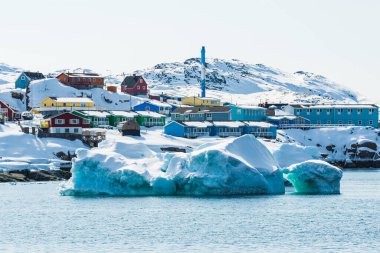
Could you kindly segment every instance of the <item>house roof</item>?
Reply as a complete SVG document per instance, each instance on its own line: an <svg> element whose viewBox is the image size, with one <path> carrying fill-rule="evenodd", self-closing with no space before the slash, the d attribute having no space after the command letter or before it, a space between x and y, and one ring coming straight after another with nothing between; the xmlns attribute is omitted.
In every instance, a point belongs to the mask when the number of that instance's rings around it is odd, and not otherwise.
<svg viewBox="0 0 380 253"><path fill-rule="evenodd" d="M103 77L96 73L72 73L68 72L66 73L62 73L59 75L64 74L70 77Z"/></svg>
<svg viewBox="0 0 380 253"><path fill-rule="evenodd" d="M26 76L32 80L36 80L43 79L46 77L41 73L37 72L32 72L26 71L28 72L23 72Z"/></svg>
<svg viewBox="0 0 380 253"><path fill-rule="evenodd" d="M245 109L256 109L261 110L265 110L267 109L262 107L251 105L231 105L233 104L227 106L233 107Z"/></svg>
<svg viewBox="0 0 380 253"><path fill-rule="evenodd" d="M306 120L309 120L307 119L299 116L287 115L279 115L275 116L269 116L266 118L273 120L280 120L284 119L293 120L298 118L302 118Z"/></svg>
<svg viewBox="0 0 380 253"><path fill-rule="evenodd" d="M51 99L58 101L56 102L69 103L93 103L93 100L89 99L91 98L75 97L62 97L54 98L56 97L51 97Z"/></svg>
<svg viewBox="0 0 380 253"><path fill-rule="evenodd" d="M142 116L148 117L159 118L166 117L166 116L155 112L149 111L136 111L137 113L138 114Z"/></svg>
<svg viewBox="0 0 380 253"><path fill-rule="evenodd" d="M121 84L122 85L126 86L126 88L134 88L134 87L138 81L142 76L133 75L131 76L126 76Z"/></svg>
<svg viewBox="0 0 380 253"><path fill-rule="evenodd" d="M199 113L216 112L227 112L231 110L229 107L221 106L207 107L201 106L197 106L195 107L179 107L174 110L173 113L177 113L181 114L188 113Z"/></svg>
<svg viewBox="0 0 380 253"><path fill-rule="evenodd" d="M182 121L181 124L185 126L196 127L204 127L202 128L208 127L214 125L210 122L206 121L188 121L186 122Z"/></svg>
<svg viewBox="0 0 380 253"><path fill-rule="evenodd" d="M76 117L78 117L84 119L85 119L85 118L79 115L75 114L71 112L62 112L64 113L57 114L51 115L53 116L46 117L46 119L51 119L59 117L66 114L70 114Z"/></svg>
<svg viewBox="0 0 380 253"><path fill-rule="evenodd" d="M215 121L213 122L214 126L235 127L241 127L246 125L242 122L238 121Z"/></svg>
<svg viewBox="0 0 380 253"><path fill-rule="evenodd" d="M138 114L136 112L130 111L109 111L112 115L124 117L131 118L136 117Z"/></svg>
<svg viewBox="0 0 380 253"><path fill-rule="evenodd" d="M146 100L148 101L144 101L144 102L137 105L135 106L138 106L142 104L146 103L158 106L159 107L170 107L171 109L171 105L167 103L162 102L155 100Z"/></svg>
<svg viewBox="0 0 380 253"><path fill-rule="evenodd" d="M289 106L293 107L294 108L300 108L298 109L305 108L375 108L379 107L373 104L290 104Z"/></svg>
<svg viewBox="0 0 380 253"><path fill-rule="evenodd" d="M83 111L82 113L86 115L100 118L105 118L110 115L110 113L103 111Z"/></svg>
<svg viewBox="0 0 380 253"><path fill-rule="evenodd" d="M249 121L244 121L243 123L247 125L248 126L254 126L267 128L275 126L276 125L271 124L267 122Z"/></svg>

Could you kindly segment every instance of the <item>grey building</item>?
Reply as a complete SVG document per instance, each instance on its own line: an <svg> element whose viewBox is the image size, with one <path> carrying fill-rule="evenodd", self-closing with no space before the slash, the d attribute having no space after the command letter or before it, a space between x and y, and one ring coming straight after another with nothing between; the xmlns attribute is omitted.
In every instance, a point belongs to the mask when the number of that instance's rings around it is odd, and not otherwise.
<svg viewBox="0 0 380 253"><path fill-rule="evenodd" d="M197 106L195 107L181 107L177 108L172 112L171 116L171 120L184 121L231 121L231 110L229 107L221 106L215 106L209 107Z"/></svg>

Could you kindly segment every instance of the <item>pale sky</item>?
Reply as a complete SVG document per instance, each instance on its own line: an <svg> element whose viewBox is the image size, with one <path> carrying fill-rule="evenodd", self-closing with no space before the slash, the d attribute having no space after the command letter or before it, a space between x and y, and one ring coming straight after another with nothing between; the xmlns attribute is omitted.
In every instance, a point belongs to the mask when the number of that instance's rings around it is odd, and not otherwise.
<svg viewBox="0 0 380 253"><path fill-rule="evenodd" d="M169 0L34 0L0 0L0 62L30 70L46 72L64 68L86 67L106 74L107 69L115 73L127 72L152 66L160 62L182 61L187 58L199 56L201 46L206 45L207 57L231 59L239 59L252 64L261 63L290 72L303 70L323 75L345 86L358 91L370 98L379 101L378 95L380 91L378 78L380 53L380 1L374 0L215 0L195 0L189 1Z"/></svg>

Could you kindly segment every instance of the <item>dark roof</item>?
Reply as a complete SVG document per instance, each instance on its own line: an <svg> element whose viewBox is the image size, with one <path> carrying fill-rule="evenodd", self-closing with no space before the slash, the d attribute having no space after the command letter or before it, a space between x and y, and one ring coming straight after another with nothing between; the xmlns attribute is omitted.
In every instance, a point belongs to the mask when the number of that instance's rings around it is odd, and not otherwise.
<svg viewBox="0 0 380 253"><path fill-rule="evenodd" d="M128 88L134 88L135 85L142 76L133 75L131 76L126 76L121 84L121 85L125 85L127 89Z"/></svg>
<svg viewBox="0 0 380 253"><path fill-rule="evenodd" d="M44 79L45 77L42 73L36 72L25 72L23 73L31 79L31 80L35 80Z"/></svg>
<svg viewBox="0 0 380 253"><path fill-rule="evenodd" d="M191 113L208 112L227 112L231 110L229 107L221 106L206 107L202 106L197 106L195 107L179 107L174 110L173 113L181 113L179 114L187 113Z"/></svg>

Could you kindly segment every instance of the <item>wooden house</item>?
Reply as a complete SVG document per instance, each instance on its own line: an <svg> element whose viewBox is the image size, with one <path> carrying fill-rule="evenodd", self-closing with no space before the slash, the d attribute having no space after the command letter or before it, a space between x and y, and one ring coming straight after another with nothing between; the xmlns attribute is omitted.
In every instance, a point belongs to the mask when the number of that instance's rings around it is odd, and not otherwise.
<svg viewBox="0 0 380 253"><path fill-rule="evenodd" d="M65 110L91 110L95 109L95 104L90 98L76 97L48 97L41 101L40 105L40 109L49 111L52 110L60 111Z"/></svg>
<svg viewBox="0 0 380 253"><path fill-rule="evenodd" d="M164 133L173 136L189 138L195 138L203 136L210 136L213 126L214 125L210 122L206 121L198 121L200 122L192 121L171 121L171 122L164 126Z"/></svg>
<svg viewBox="0 0 380 253"><path fill-rule="evenodd" d="M266 117L266 108L256 106L244 105L235 105L229 104L228 107L231 108L231 120L246 121L265 121Z"/></svg>
<svg viewBox="0 0 380 253"><path fill-rule="evenodd" d="M140 126L148 127L159 126L164 126L166 121L166 116L155 112L147 111L141 111L137 112L138 116L136 117L136 121L138 122Z"/></svg>
<svg viewBox="0 0 380 253"><path fill-rule="evenodd" d="M126 93L127 93L134 96L139 95L147 95L148 93L148 84L147 84L142 76L133 75L131 76L126 76L121 84L121 92Z"/></svg>
<svg viewBox="0 0 380 253"><path fill-rule="evenodd" d="M90 126L91 128L98 127L105 127L110 126L110 124L109 119L111 114L105 111L74 111L73 114L80 116L89 120L90 122Z"/></svg>
<svg viewBox="0 0 380 253"><path fill-rule="evenodd" d="M170 104L154 100L150 100L152 101L146 101L133 107L134 110L137 111L150 111L158 113L165 115L169 115L172 109L172 107Z"/></svg>
<svg viewBox="0 0 380 253"><path fill-rule="evenodd" d="M56 78L62 83L69 86L79 89L80 89L103 88L104 84L104 77L100 76L99 74L93 73L60 73Z"/></svg>
<svg viewBox="0 0 380 253"><path fill-rule="evenodd" d="M228 137L232 136L237 137L243 135L244 133L245 124L239 121L217 121L213 122L214 127L212 129L211 135L214 136L224 137Z"/></svg>
<svg viewBox="0 0 380 253"><path fill-rule="evenodd" d="M19 88L24 89L29 85L31 81L43 79L46 77L41 73L37 72L31 72L27 71L25 72L21 72L20 76L17 79L15 83L15 88Z"/></svg>
<svg viewBox="0 0 380 253"><path fill-rule="evenodd" d="M21 118L21 114L19 111L8 104L4 102L0 101L0 114L4 122L5 121L12 121L17 120Z"/></svg>
<svg viewBox="0 0 380 253"><path fill-rule="evenodd" d="M280 129L289 128L302 128L302 126L305 126L310 125L310 121L309 119L298 116L288 115L280 115L276 116L268 116L267 118L267 122L268 122L275 125Z"/></svg>
<svg viewBox="0 0 380 253"><path fill-rule="evenodd" d="M130 111L109 111L110 115L108 116L109 118L109 123L110 125L115 127L121 122L132 120L136 120L136 119L138 115L136 112Z"/></svg>
<svg viewBox="0 0 380 253"><path fill-rule="evenodd" d="M227 121L231 120L231 110L229 107L221 106L215 106L207 107L197 106L195 107L179 107L173 110L171 114L171 120L184 121Z"/></svg>
<svg viewBox="0 0 380 253"><path fill-rule="evenodd" d="M186 105L197 106L221 106L221 102L220 99L207 97L198 97L192 96L194 97L186 97L182 98L182 104Z"/></svg>
<svg viewBox="0 0 380 253"><path fill-rule="evenodd" d="M52 134L74 134L81 135L84 128L89 128L90 124L89 120L83 117L77 115L71 112L66 112L51 117L46 119L47 120L42 121L40 126L43 131L44 132Z"/></svg>
<svg viewBox="0 0 380 253"><path fill-rule="evenodd" d="M271 139L275 139L277 135L277 126L266 122L252 121L244 121L243 123L245 124L243 133L246 134L251 134L255 136L256 137L262 137Z"/></svg>
<svg viewBox="0 0 380 253"><path fill-rule="evenodd" d="M136 136L140 136L140 127L138 123L134 120L129 120L127 121L119 123L122 124L119 130L122 134L124 136L129 135Z"/></svg>

